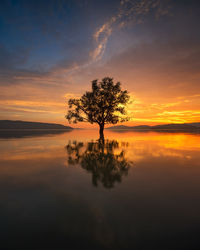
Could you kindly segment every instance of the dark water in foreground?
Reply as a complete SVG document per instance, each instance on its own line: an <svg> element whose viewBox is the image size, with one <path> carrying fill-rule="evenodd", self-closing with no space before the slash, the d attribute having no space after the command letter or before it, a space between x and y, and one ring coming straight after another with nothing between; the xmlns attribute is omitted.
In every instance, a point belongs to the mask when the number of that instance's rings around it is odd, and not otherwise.
<svg viewBox="0 0 200 250"><path fill-rule="evenodd" d="M90 249L199 249L200 243L200 135L160 133L141 133L131 132L123 133L105 132L106 141L104 145L97 142L98 132L82 130L55 135L39 135L17 138L0 138L0 248L14 247L42 249L46 248L63 249L85 248Z"/></svg>

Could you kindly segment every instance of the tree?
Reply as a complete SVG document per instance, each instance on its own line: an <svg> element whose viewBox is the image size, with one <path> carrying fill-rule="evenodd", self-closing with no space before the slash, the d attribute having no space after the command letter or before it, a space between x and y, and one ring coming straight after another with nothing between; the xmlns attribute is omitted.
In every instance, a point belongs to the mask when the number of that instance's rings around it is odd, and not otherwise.
<svg viewBox="0 0 200 250"><path fill-rule="evenodd" d="M105 124L115 124L119 122L123 122L128 120L128 117L125 117L126 113L125 106L129 100L129 96L127 91L122 91L120 82L115 83L114 85L113 78L108 77L104 77L99 83L98 80L92 80L92 91L88 91L84 94L83 94L81 98L77 99L70 99L68 102L69 109L66 118L70 123L73 122L73 123L82 122L97 123L99 126L99 131L101 140L104 137L103 134Z"/></svg>

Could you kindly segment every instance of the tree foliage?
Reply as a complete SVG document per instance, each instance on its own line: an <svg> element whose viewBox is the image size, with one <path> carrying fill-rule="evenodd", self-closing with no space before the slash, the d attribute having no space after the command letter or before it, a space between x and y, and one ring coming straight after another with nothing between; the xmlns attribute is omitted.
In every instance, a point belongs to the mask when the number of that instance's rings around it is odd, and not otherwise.
<svg viewBox="0 0 200 250"><path fill-rule="evenodd" d="M82 122L97 123L100 127L102 133L105 124L115 124L119 122L123 122L128 120L128 117L125 116L126 114L125 106L129 99L128 93L126 90L122 91L120 82L115 83L114 85L113 78L108 77L104 77L99 83L98 80L92 80L92 91L88 91L84 94L83 94L81 98L77 99L70 99L68 102L69 109L66 118L70 123L73 122L73 123Z"/></svg>

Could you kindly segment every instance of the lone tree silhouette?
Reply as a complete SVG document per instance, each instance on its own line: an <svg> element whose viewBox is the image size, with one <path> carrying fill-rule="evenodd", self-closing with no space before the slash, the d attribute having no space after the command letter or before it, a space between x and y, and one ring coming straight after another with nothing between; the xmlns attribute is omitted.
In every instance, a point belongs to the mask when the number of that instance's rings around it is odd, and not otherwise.
<svg viewBox="0 0 200 250"><path fill-rule="evenodd" d="M108 77L104 77L99 83L98 80L92 80L92 91L88 91L79 99L69 99L68 103L69 109L66 118L70 123L84 122L88 122L92 124L96 122L99 126L100 139L103 139L104 137L103 133L105 124L115 124L119 122L123 122L128 120L128 117L125 117L126 113L125 106L129 99L129 96L127 90L123 91L121 89L121 84L122 83L118 82L114 85L113 78Z"/></svg>

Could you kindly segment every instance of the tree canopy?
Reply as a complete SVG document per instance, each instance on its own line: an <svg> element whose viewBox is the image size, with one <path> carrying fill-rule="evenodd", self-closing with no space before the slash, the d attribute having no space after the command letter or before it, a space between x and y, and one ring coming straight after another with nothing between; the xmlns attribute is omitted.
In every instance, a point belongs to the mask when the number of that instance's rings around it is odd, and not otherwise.
<svg viewBox="0 0 200 250"><path fill-rule="evenodd" d="M99 83L97 79L92 81L92 91L86 91L86 93L82 95L82 97L78 99L70 99L68 102L69 109L66 118L70 123L73 122L73 123L82 122L97 123L100 128L100 136L102 136L105 124L115 124L119 122L123 122L128 120L128 117L125 116L126 114L125 106L129 99L129 96L127 90L121 90L121 82L114 83L113 78L105 77Z"/></svg>

